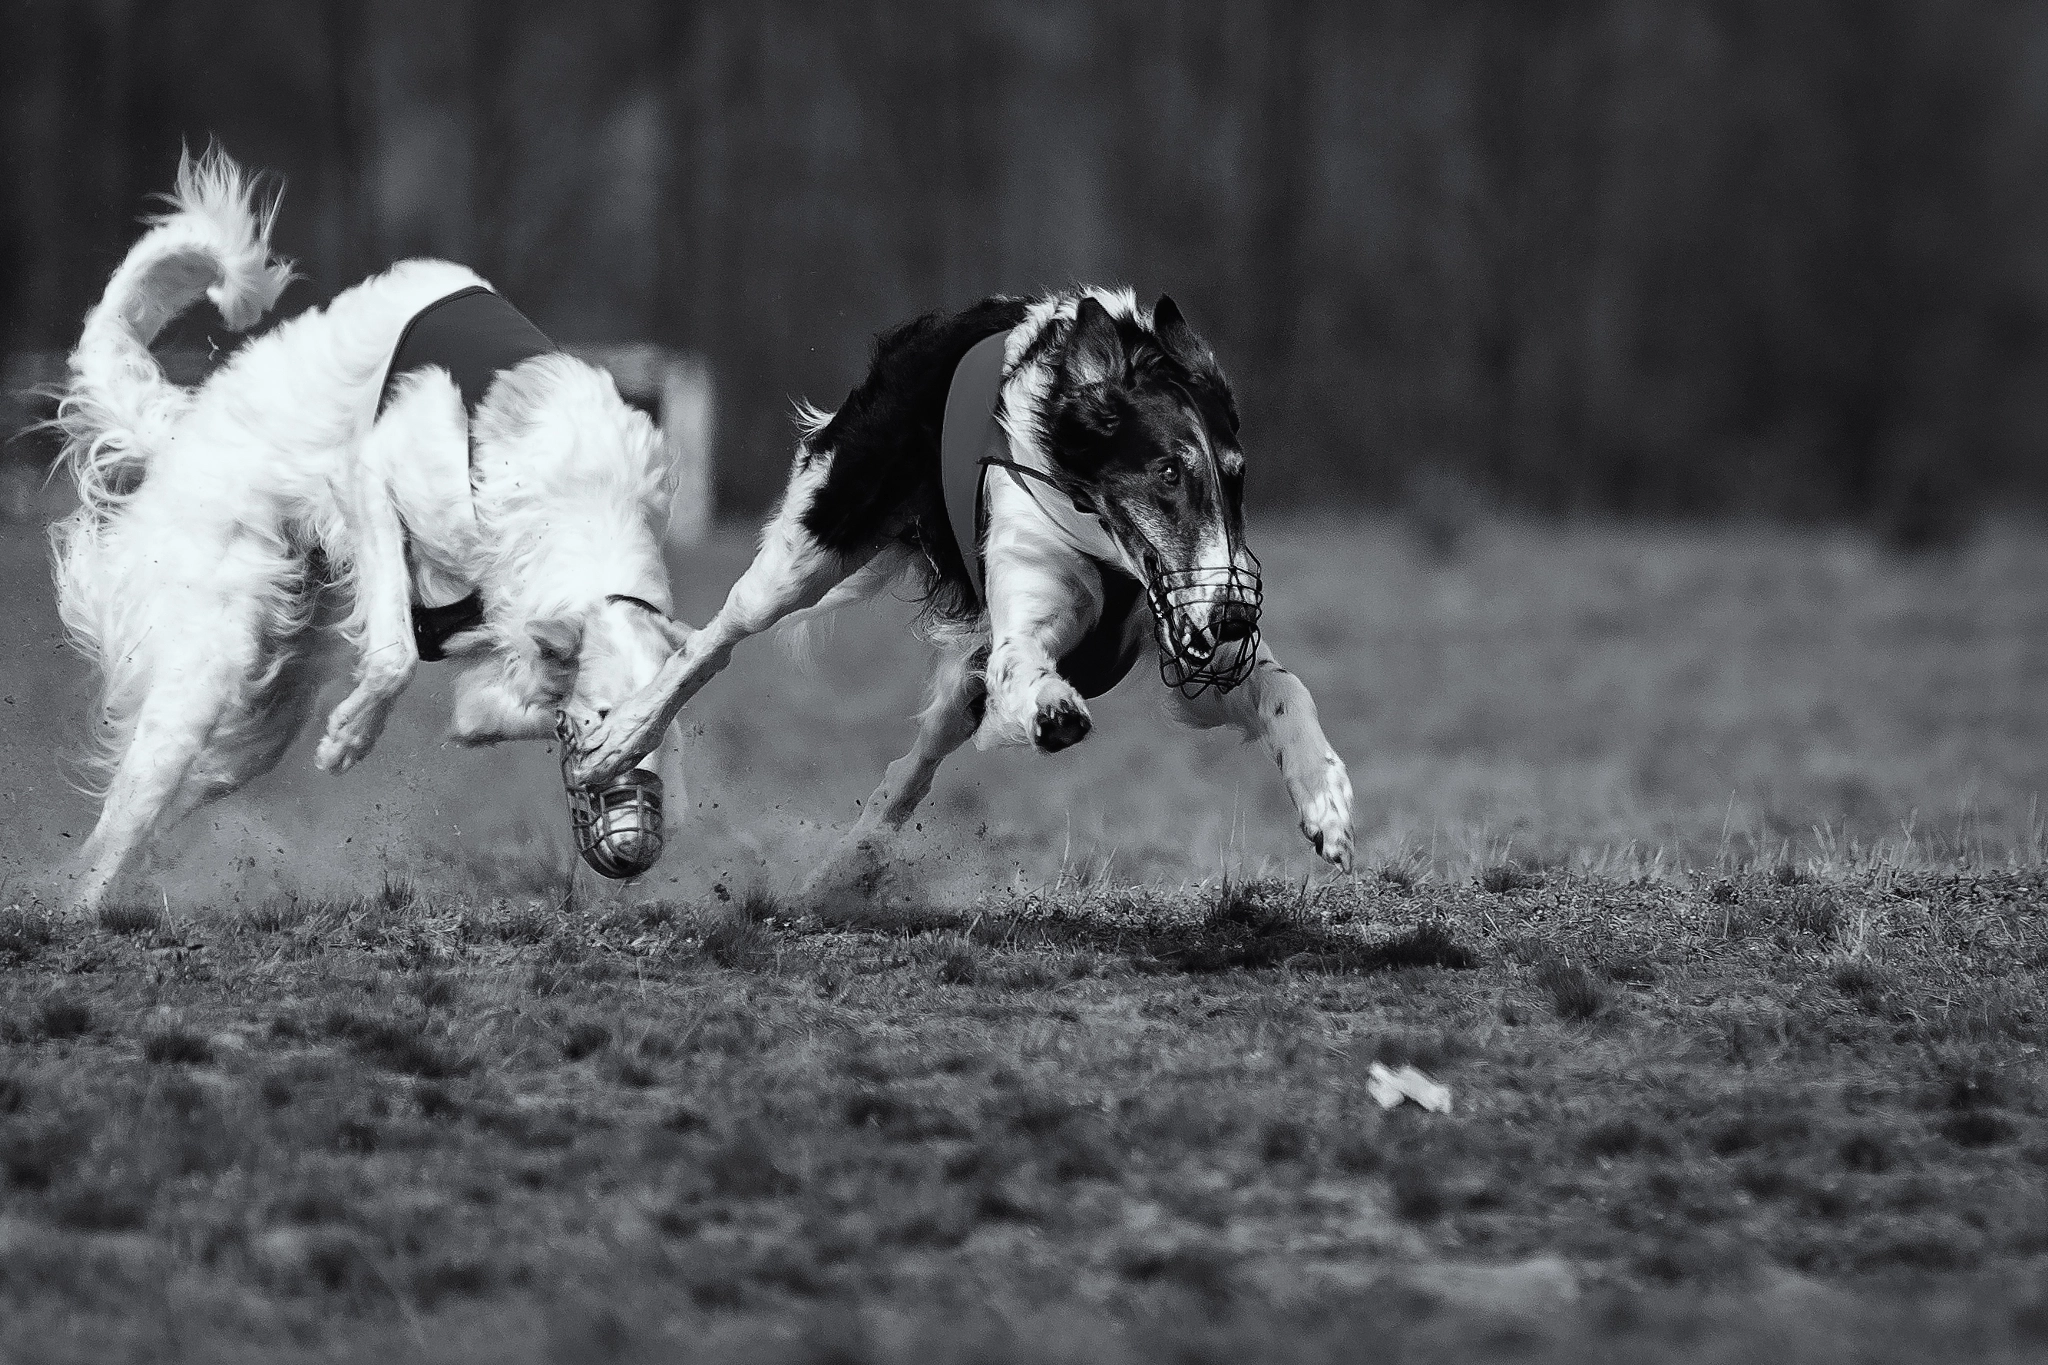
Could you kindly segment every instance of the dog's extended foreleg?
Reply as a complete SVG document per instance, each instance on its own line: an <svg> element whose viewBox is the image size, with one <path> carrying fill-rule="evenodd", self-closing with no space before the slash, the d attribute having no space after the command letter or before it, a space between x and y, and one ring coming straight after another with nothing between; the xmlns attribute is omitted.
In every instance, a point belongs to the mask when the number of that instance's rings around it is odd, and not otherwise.
<svg viewBox="0 0 2048 1365"><path fill-rule="evenodd" d="M412 631L410 574L405 555L405 533L392 492L394 471L403 464L463 467L466 439L459 394L446 377L436 372L409 381L365 437L340 501L346 529L354 544L348 547L356 606L348 627L361 655L355 689L332 711L314 759L323 772L344 772L360 761L379 738L392 708L418 668L419 652Z"/></svg>
<svg viewBox="0 0 2048 1365"><path fill-rule="evenodd" d="M853 558L836 554L819 544L804 526L801 517L824 480L827 460L817 459L793 479L780 510L764 531L760 551L729 593L720 611L665 662L655 679L585 736L575 780L586 783L604 781L626 770L655 747L684 704L728 663L736 643L767 630L788 615L818 603L834 585L865 563L868 556Z"/></svg>
<svg viewBox="0 0 2048 1365"><path fill-rule="evenodd" d="M354 690L332 710L314 759L321 770L333 773L347 771L364 757L381 734L391 710L418 667L419 655L411 627L409 576L405 560L402 526L380 481L359 491L350 521L357 538L353 582L362 621L359 674Z"/></svg>
<svg viewBox="0 0 2048 1365"><path fill-rule="evenodd" d="M1071 650L1100 616L1103 601L1100 575L1088 562L1049 544L1030 543L1020 537L1005 543L992 540L988 556L988 585L992 642L986 671L987 709L975 738L978 748L1029 743L1048 753L1066 748L1086 737L1092 724L1084 699L1058 671L1057 660Z"/></svg>
<svg viewBox="0 0 2048 1365"><path fill-rule="evenodd" d="M1227 693L1207 691L1192 699L1176 697L1185 718L1203 729L1229 725L1260 741L1279 766L1303 832L1325 859L1348 870L1352 856L1352 789L1345 764L1329 744L1320 725L1316 705L1302 681L1281 665L1262 641L1253 672L1245 682Z"/></svg>

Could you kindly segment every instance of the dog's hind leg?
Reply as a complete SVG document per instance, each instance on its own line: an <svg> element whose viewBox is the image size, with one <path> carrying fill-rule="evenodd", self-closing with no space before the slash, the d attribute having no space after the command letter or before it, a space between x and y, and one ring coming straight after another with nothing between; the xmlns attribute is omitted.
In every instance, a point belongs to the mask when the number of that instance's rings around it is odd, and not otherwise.
<svg viewBox="0 0 2048 1365"><path fill-rule="evenodd" d="M927 795L941 763L971 737L979 723L985 699L984 684L979 669L985 656L951 655L942 659L935 673L932 700L922 714L913 750L889 765L882 780L869 799L849 838L856 840L901 827Z"/></svg>
<svg viewBox="0 0 2048 1365"><path fill-rule="evenodd" d="M873 554L843 555L827 549L804 527L803 514L824 483L830 460L815 457L791 481L780 509L764 530L760 551L730 591L721 609L665 662L654 679L585 736L575 779L588 784L613 777L653 750L684 704L729 662L735 644L770 628L783 618L820 602L835 585L866 563Z"/></svg>
<svg viewBox="0 0 2048 1365"><path fill-rule="evenodd" d="M131 867L150 834L167 825L166 816L186 813L202 798L186 791L222 720L229 717L248 677L256 670L262 652L256 619L260 609L252 600L235 608L215 608L229 619L212 629L194 611L180 626L182 633L173 646L165 648L155 667L155 680L136 714L133 731L109 787L99 819L84 848L85 871L75 896L83 908L100 905L114 881Z"/></svg>
<svg viewBox="0 0 2048 1365"><path fill-rule="evenodd" d="M1313 699L1302 681L1279 663L1262 641L1251 677L1225 694L1210 689L1193 698L1175 695L1183 719L1203 729L1227 725L1260 742L1277 763L1299 818L1300 827L1324 859L1348 870L1352 857L1352 788L1345 765L1325 738Z"/></svg>
<svg viewBox="0 0 2048 1365"><path fill-rule="evenodd" d="M912 750L888 766L882 781L869 798L856 825L805 882L800 895L815 906L845 894L870 895L880 883L885 869L883 837L901 828L929 792L934 776L944 760L971 737L981 718L985 695L981 670L986 658L985 648L970 654L952 653L942 657L934 673L931 700L921 715L918 733Z"/></svg>

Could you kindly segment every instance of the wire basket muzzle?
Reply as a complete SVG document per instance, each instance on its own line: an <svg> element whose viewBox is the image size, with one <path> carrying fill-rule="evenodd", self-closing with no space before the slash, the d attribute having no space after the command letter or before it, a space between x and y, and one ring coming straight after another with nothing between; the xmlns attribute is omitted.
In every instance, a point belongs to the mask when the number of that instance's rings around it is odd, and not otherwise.
<svg viewBox="0 0 2048 1365"><path fill-rule="evenodd" d="M1162 679L1185 696L1195 697L1212 687L1226 693L1247 680L1256 664L1264 587L1257 559L1246 550L1249 567L1236 563L1157 572L1145 588L1153 614Z"/></svg>
<svg viewBox="0 0 2048 1365"><path fill-rule="evenodd" d="M657 773L638 767L596 786L576 784L571 778L576 730L565 714L558 716L557 732L561 745L561 765L573 836L579 855L595 872L612 880L626 880L646 873L657 863L664 849L663 799L665 786Z"/></svg>

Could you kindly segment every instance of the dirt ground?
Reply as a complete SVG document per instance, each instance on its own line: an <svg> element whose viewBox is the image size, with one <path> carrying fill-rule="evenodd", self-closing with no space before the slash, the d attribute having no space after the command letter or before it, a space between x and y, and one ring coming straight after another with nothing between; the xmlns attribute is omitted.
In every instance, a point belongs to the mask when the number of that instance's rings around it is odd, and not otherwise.
<svg viewBox="0 0 2048 1365"><path fill-rule="evenodd" d="M38 543L0 537L0 773L0 1359L893 1360L2036 1360L2048 1346L2048 979L2039 789L2048 755L2048 543L2008 527L1949 557L1891 559L1849 535L1491 527L1440 560L1396 522L1281 526L1264 538L1274 647L1308 680L1361 791L1361 873L1318 871L1257 752L1173 727L1142 678L1106 700L1089 741L1058 758L967 753L946 770L880 901L811 906L788 894L909 736L920 654L870 617L844 623L808 674L762 641L693 707L690 802L659 873L626 892L563 874L560 796L547 754L440 749L446 683L429 669L375 757L344 780L310 773L309 746L186 835L176 859L92 920L63 910L65 858L92 816L59 762L86 709L82 672L55 637ZM1372 1063L1415 1064L1452 1088L1452 1112L1382 1111L1369 1090ZM687 611L703 616L746 553L731 533L677 567Z"/></svg>

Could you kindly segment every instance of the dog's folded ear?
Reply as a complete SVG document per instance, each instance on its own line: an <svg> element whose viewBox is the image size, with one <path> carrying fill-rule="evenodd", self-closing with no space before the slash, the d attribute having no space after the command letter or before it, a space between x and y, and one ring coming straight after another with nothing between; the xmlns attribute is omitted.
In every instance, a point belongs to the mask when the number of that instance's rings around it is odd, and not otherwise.
<svg viewBox="0 0 2048 1365"><path fill-rule="evenodd" d="M580 651L584 624L579 616L561 616L535 620L528 623L526 629L543 659L551 663L573 665Z"/></svg>
<svg viewBox="0 0 2048 1365"><path fill-rule="evenodd" d="M657 616L652 618L656 627L664 637L671 650L681 650L695 633L695 629L687 624L666 616Z"/></svg>
<svg viewBox="0 0 2048 1365"><path fill-rule="evenodd" d="M1121 424L1126 404L1112 386L1098 383L1089 385L1072 394L1060 407L1052 424L1053 441L1061 453L1061 462L1086 468L1096 460L1099 446L1115 435Z"/></svg>
<svg viewBox="0 0 2048 1365"><path fill-rule="evenodd" d="M577 616L562 616L534 620L527 623L526 631L538 651L538 679L549 704L559 701L573 689L578 669L584 626L582 618Z"/></svg>
<svg viewBox="0 0 2048 1365"><path fill-rule="evenodd" d="M1069 383L1076 386L1113 383L1123 379L1127 365L1127 358L1116 320L1096 297L1089 295L1080 301L1066 349L1065 366Z"/></svg>

